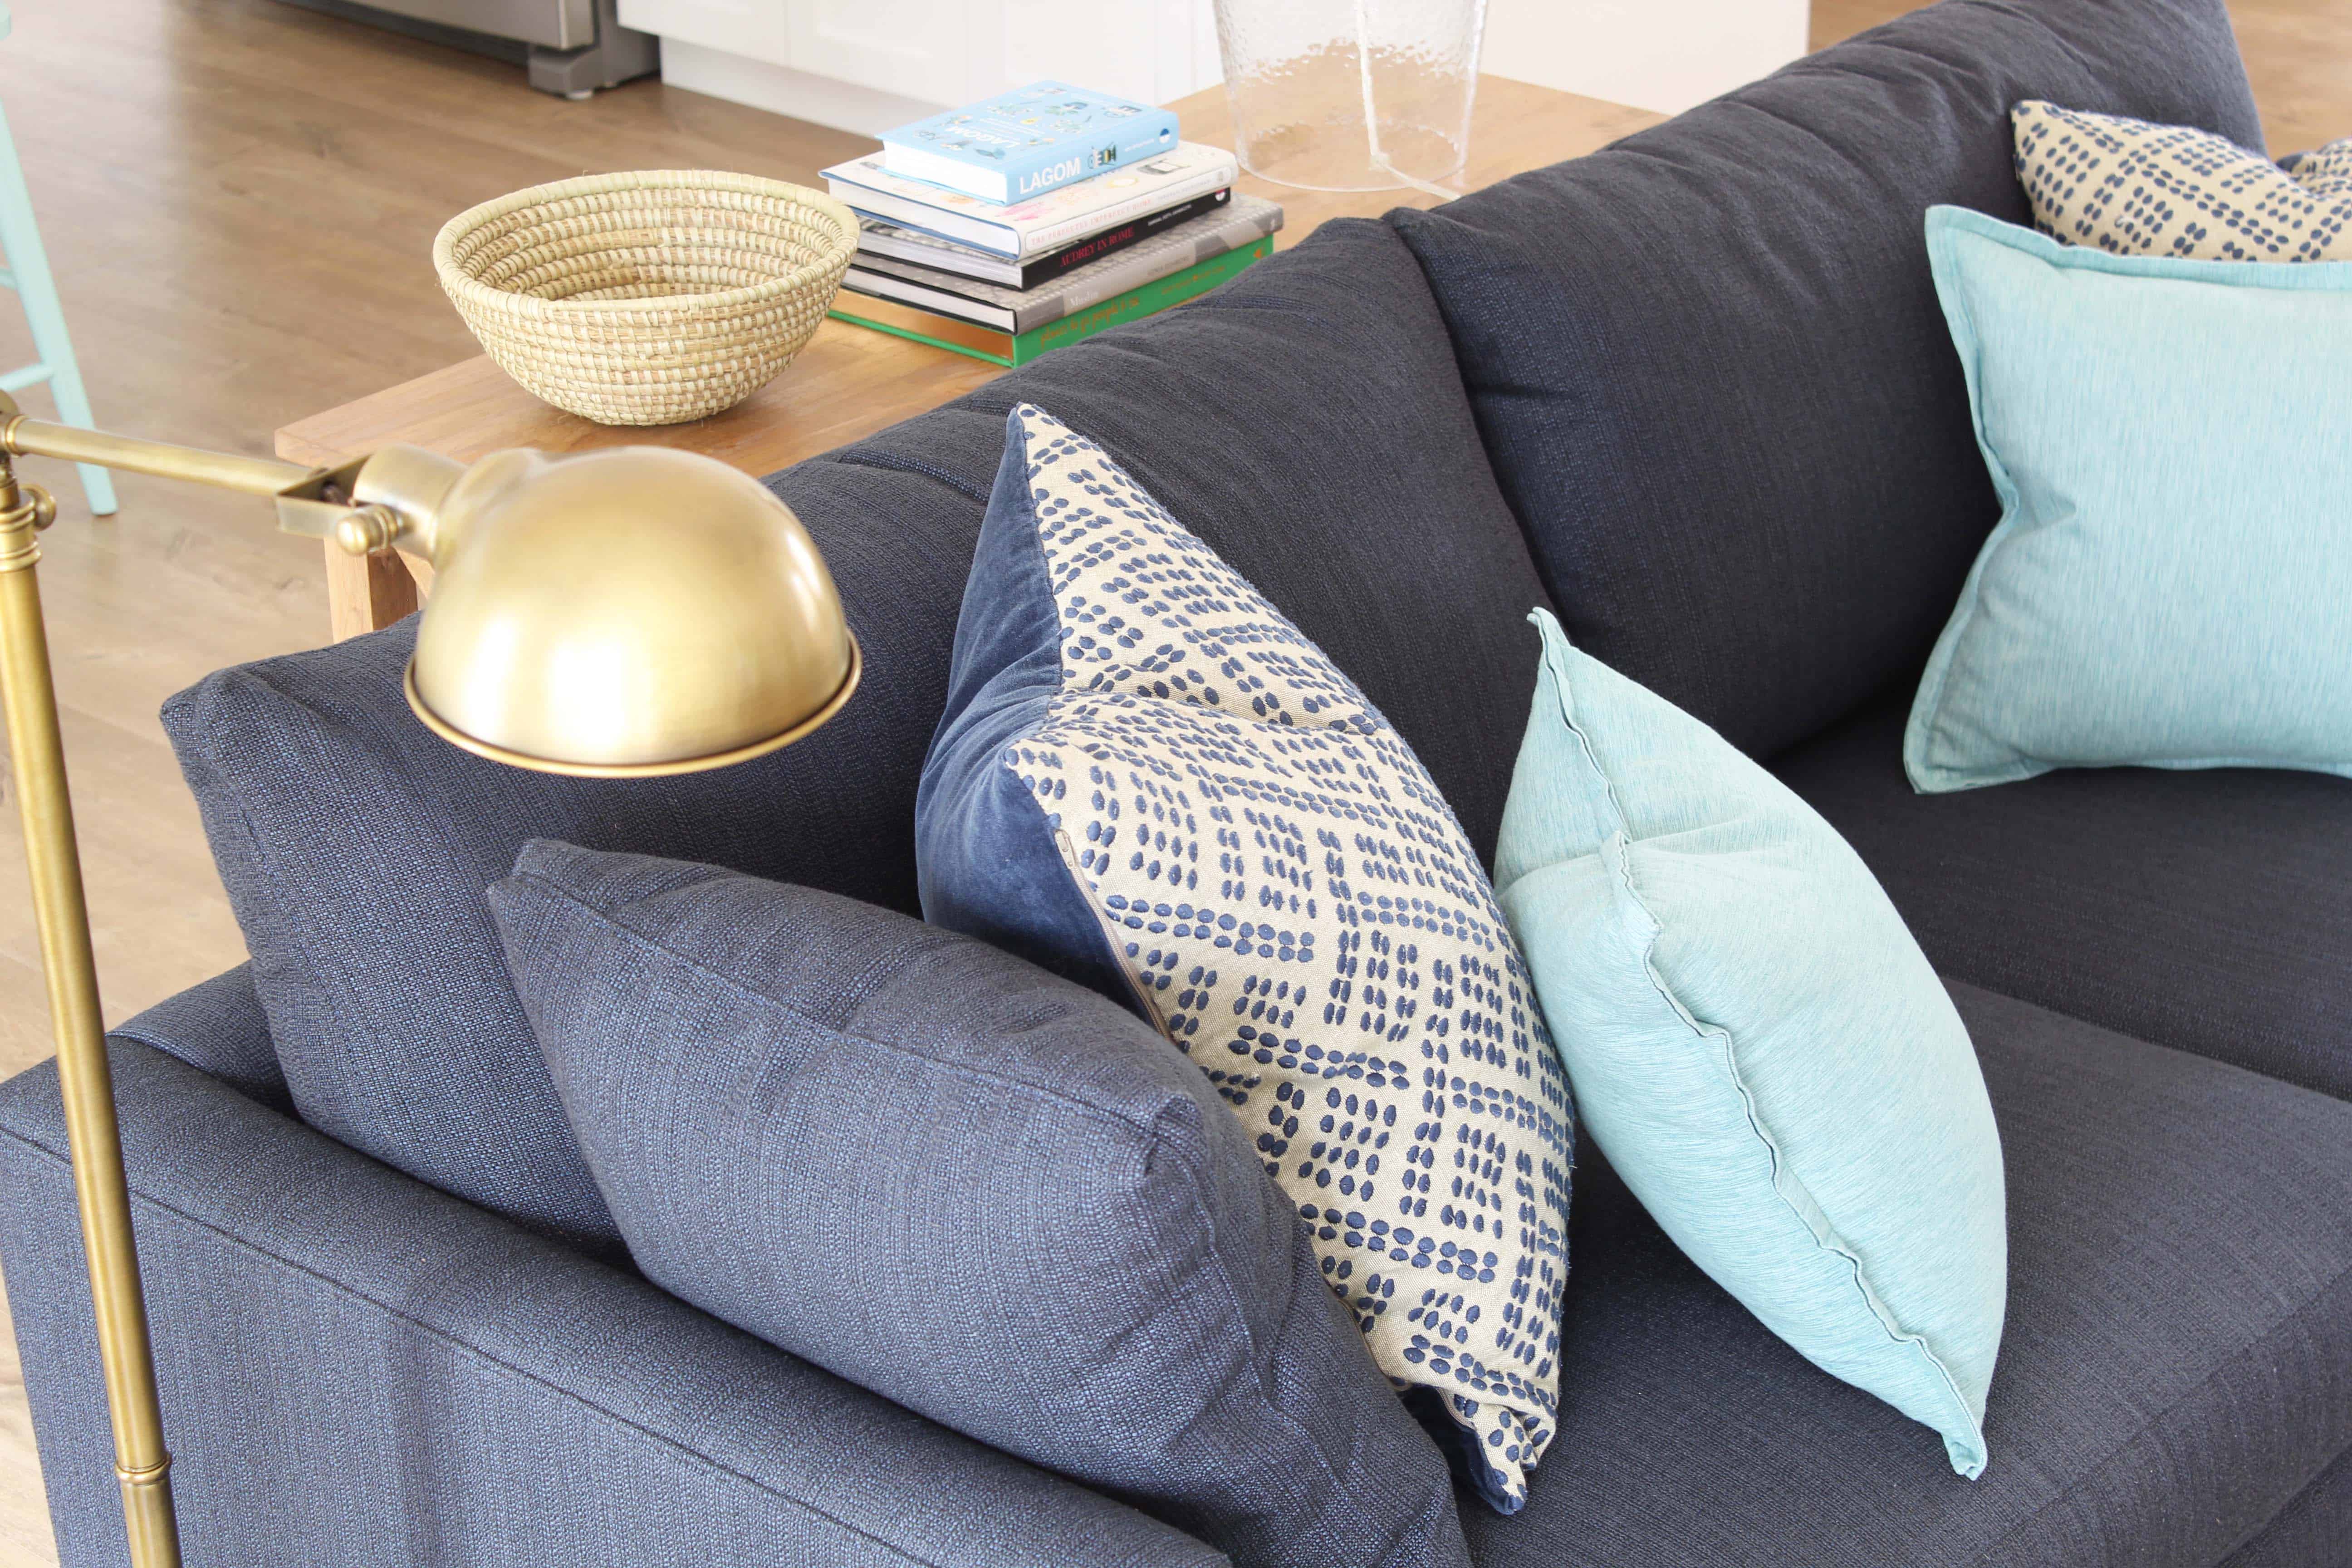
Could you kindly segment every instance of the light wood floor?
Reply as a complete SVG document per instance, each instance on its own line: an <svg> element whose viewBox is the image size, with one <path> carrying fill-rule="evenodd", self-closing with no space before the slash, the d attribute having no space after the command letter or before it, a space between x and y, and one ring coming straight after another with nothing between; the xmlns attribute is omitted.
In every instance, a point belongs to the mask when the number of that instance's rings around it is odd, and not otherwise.
<svg viewBox="0 0 2352 1568"><path fill-rule="evenodd" d="M432 233L457 209L520 186L580 173L634 167L719 165L799 180L866 144L848 136L642 82L576 105L527 91L514 69L261 0L46 0L16 6L16 34L0 44L0 94L16 135L100 423L141 434L264 454L276 426L468 355L475 347L438 291L426 258ZM162 700L211 669L324 641L323 588L317 546L275 535L257 504L123 477L121 514L93 522L69 471L34 465L64 503L43 568L110 1019L118 1020L242 959L241 942L155 715ZM2345 0L2232 0L2275 151L2352 133L2352 4ZM19 885L13 809L0 820L0 1077L47 1055L35 942ZM0 1335L0 1568L55 1562L10 1340ZM1817 46L1910 8L1901 0L1815 0ZM17 314L0 300L0 366L32 357Z"/></svg>
<svg viewBox="0 0 2352 1568"><path fill-rule="evenodd" d="M2277 157L2352 134L2352 0L2227 0L2263 119L2270 152ZM1811 45L1816 50L1916 8L1915 0L1811 0Z"/></svg>

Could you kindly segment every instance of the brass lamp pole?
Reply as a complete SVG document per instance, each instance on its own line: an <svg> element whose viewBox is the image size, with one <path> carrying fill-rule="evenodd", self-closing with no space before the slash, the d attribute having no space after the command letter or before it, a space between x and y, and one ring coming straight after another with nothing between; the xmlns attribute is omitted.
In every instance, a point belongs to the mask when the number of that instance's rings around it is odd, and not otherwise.
<svg viewBox="0 0 2352 1568"><path fill-rule="evenodd" d="M143 1300L36 564L37 533L56 518L50 496L14 476L13 458L32 455L189 480L271 499L282 531L332 540L354 555L407 547L431 558L436 577L404 682L417 717L450 742L514 766L588 776L646 777L726 765L772 751L814 730L841 708L858 683L861 658L824 562L791 510L758 482L716 460L660 447L626 447L557 460L522 450L496 453L467 468L416 447L396 446L331 470L205 451L32 420L0 392L0 674L59 1065L59 1077L132 1563L139 1568L177 1568L181 1559L148 1321Z"/></svg>

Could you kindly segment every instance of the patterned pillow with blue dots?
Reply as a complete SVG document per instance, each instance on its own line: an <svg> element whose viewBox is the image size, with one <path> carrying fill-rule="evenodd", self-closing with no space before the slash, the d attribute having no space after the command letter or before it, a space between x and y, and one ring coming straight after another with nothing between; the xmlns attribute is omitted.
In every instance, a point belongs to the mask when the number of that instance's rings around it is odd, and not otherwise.
<svg viewBox="0 0 2352 1568"><path fill-rule="evenodd" d="M919 868L927 918L986 938L1135 1006L1202 1069L1256 1139L1268 1174L1297 1205L1329 1284L1392 1384L1450 1419L1457 1464L1492 1505L1514 1512L1557 1426L1559 1345L1573 1135L1570 1097L1523 963L1474 849L1410 746L1322 651L1089 440L1034 406L1014 407L958 627L948 708L927 759L918 805Z"/></svg>
<svg viewBox="0 0 2352 1568"><path fill-rule="evenodd" d="M2054 239L2115 253L2213 260L2298 262L2352 259L2352 137L2332 142L2284 166L2213 132L2025 100L2011 110L2013 163L2039 229Z"/></svg>

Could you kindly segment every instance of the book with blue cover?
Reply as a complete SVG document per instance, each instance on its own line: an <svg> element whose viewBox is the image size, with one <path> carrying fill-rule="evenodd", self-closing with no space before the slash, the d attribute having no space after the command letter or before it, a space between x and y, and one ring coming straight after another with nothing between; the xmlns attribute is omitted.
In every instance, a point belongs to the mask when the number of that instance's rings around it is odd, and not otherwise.
<svg viewBox="0 0 2352 1568"><path fill-rule="evenodd" d="M992 202L1012 204L1173 149L1178 145L1178 123L1174 113L1047 79L885 133L883 166L892 174L937 184Z"/></svg>

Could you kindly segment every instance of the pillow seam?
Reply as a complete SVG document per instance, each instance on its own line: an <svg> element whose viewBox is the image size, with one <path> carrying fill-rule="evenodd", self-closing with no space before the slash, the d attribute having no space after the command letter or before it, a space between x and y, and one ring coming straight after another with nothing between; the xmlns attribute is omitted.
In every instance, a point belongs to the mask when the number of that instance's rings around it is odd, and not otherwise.
<svg viewBox="0 0 2352 1568"><path fill-rule="evenodd" d="M1843 1245L1825 1241L1812 1227L1783 1185L1782 1178L1813 1200L1765 1124L1738 1068L1737 1041L1729 1028L1702 1025L1680 1001L1655 964L1655 947L1664 928L1634 885L1630 859L1631 830L1612 781L1601 767L1589 738L1573 719L1561 640L1544 638L1544 658L1552 670L1560 716L1601 788L1616 826L1614 857L1605 842L1598 852L1649 927L1640 945L1643 972L1658 996L1703 1045L1711 1032L1721 1038L1725 1076L1739 1098L1749 1131L1769 1158L1774 1193L1818 1251L1831 1254L1846 1263L1865 1313L1895 1344L1905 1346L1927 1363L1951 1396L1975 1441L1979 1469L1986 1460L1982 1422L1970 1407L1950 1370L1921 1336L1900 1326L1870 1284L1862 1259ZM1828 1218L1816 1201L1812 1207Z"/></svg>

